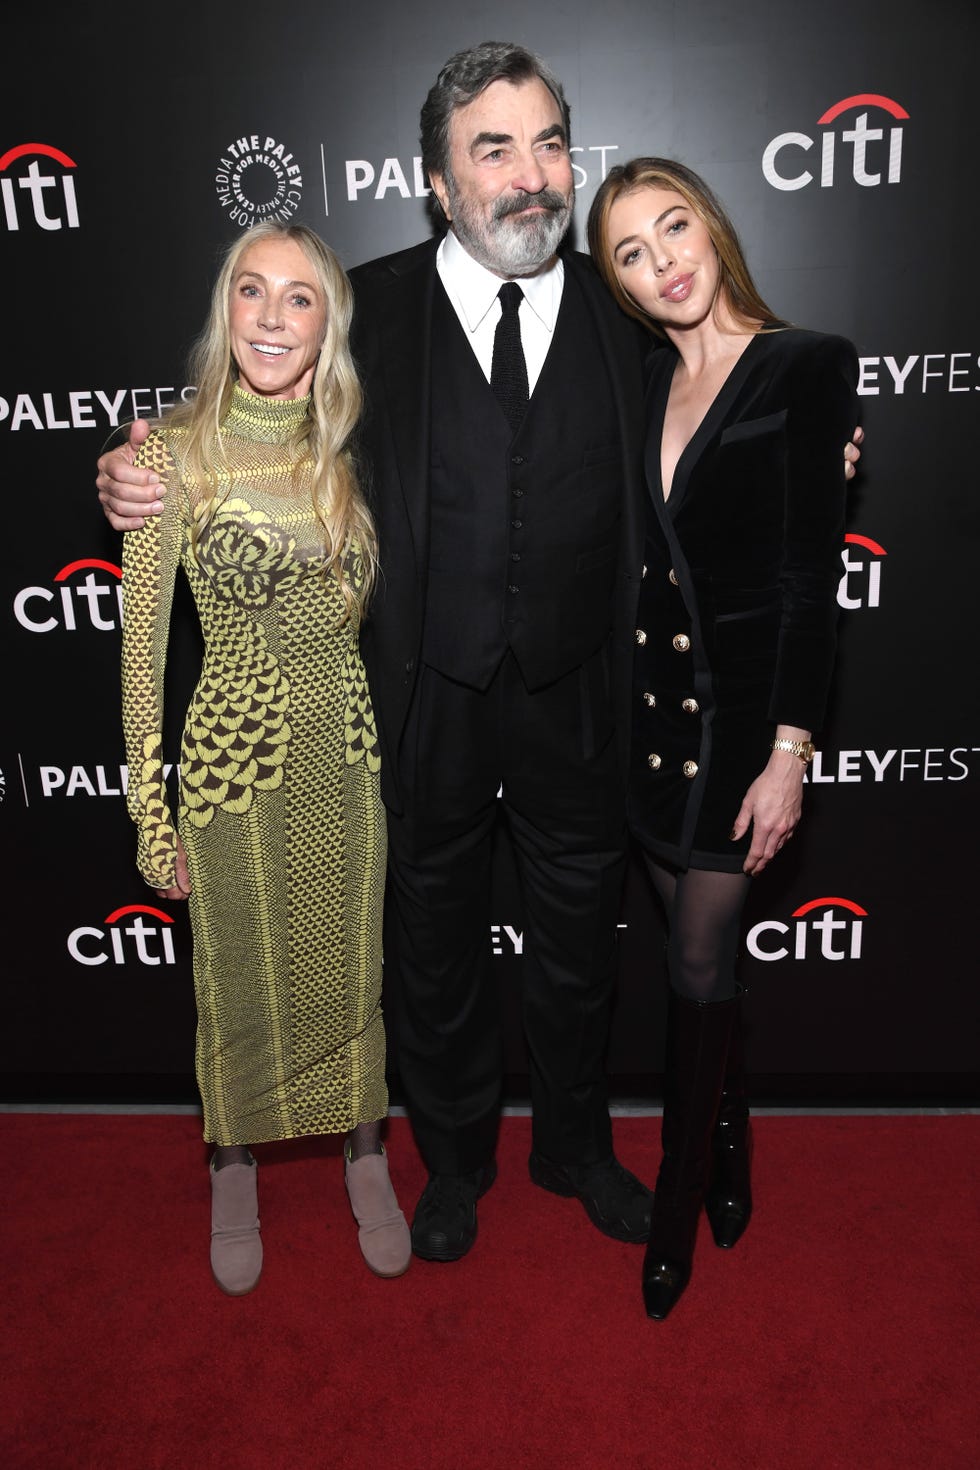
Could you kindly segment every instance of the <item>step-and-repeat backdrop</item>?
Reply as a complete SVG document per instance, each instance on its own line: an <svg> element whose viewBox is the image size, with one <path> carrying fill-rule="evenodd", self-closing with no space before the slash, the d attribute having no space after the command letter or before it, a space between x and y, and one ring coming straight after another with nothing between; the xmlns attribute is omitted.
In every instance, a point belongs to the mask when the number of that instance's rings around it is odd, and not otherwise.
<svg viewBox="0 0 980 1470"><path fill-rule="evenodd" d="M750 1056L763 1096L962 1098L977 1060L976 863L980 729L976 720L977 406L980 401L976 85L980 22L969 0L933 0L926 15L909 0L746 0L734 7L698 0L566 0L535 6L298 0L277 8L251 0L150 9L112 3L71 8L41 3L5 20L0 195L5 345L0 357L4 530L0 543L5 698L0 733L0 824L4 853L2 1069L10 1096L192 1096L193 1004L186 911L157 903L135 872L119 715L120 545L94 501L94 461L107 437L129 418L157 414L189 392L184 355L203 318L217 250L238 232L270 214L315 227L350 265L422 239L428 230L417 138L419 104L447 55L486 37L515 39L544 55L564 81L572 108L579 243L594 190L612 164L643 152L679 157L705 175L729 205L766 298L785 318L856 341L867 444L841 550L841 647L834 708L809 776L804 829L751 894L742 961L751 1027ZM614 1091L655 1092L662 1059L663 929L638 871L631 874L622 912L620 992L609 1061ZM502 842L488 936L509 1018L508 1065L518 1092L525 1064L517 1016L522 920L509 854ZM168 740L172 760L198 649L187 598L175 611Z"/></svg>

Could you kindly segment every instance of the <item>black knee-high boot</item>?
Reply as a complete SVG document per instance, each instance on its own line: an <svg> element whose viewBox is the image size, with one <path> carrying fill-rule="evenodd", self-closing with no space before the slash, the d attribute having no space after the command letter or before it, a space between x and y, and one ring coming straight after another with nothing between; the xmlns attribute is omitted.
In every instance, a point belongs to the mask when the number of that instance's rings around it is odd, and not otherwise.
<svg viewBox="0 0 980 1470"><path fill-rule="evenodd" d="M725 1070L731 1029L737 998L707 1004L686 999L671 990L669 997L662 1139L663 1155L654 1196L650 1239L646 1249L643 1270L643 1294L648 1316L658 1321L666 1317L684 1290L690 1278L697 1227L707 1180L711 1141Z"/></svg>
<svg viewBox="0 0 980 1470"><path fill-rule="evenodd" d="M743 1031L740 988L731 1034L726 1074L713 1134L709 1180L705 1196L705 1208L716 1245L726 1249L733 1247L744 1233L752 1214L751 1169L752 1142L745 1080Z"/></svg>

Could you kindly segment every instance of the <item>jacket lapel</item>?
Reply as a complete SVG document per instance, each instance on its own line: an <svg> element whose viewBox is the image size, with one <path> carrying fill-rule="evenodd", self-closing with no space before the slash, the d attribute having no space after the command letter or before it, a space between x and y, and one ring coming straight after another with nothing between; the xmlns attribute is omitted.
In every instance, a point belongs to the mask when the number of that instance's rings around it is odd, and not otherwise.
<svg viewBox="0 0 980 1470"><path fill-rule="evenodd" d="M665 414L673 372L669 370L664 372L654 391L646 458L648 482L660 515L664 512L672 519L676 517L689 485L692 473L700 457L722 427L752 367L760 337L758 333L745 347L682 453L675 468L669 496L664 502L661 469L661 442Z"/></svg>
<svg viewBox="0 0 980 1470"><path fill-rule="evenodd" d="M390 289L379 299L378 326L385 391L394 455L406 510L411 527L420 575L424 577L427 555L429 519L429 466L433 293L437 286L436 243L406 263L399 257L392 263Z"/></svg>

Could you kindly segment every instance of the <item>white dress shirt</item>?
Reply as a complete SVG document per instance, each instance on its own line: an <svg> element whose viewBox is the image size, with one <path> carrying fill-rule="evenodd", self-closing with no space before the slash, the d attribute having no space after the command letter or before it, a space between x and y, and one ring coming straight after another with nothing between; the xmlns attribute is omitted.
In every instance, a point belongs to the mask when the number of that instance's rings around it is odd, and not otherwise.
<svg viewBox="0 0 980 1470"><path fill-rule="evenodd" d="M439 246L436 262L439 276L485 377L490 382L495 331L502 312L498 296L503 281L471 257L450 229ZM533 393L551 343L563 289L564 271L562 261L556 258L552 265L532 276L515 278L524 295L519 314L521 337L527 370L529 391Z"/></svg>

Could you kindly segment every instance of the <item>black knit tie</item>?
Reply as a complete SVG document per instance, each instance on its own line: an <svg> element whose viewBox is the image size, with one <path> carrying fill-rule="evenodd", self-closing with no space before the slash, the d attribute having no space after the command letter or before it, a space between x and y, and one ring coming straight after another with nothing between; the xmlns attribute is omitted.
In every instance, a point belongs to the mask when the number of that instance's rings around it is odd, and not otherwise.
<svg viewBox="0 0 980 1470"><path fill-rule="evenodd" d="M500 289L501 315L495 332L490 384L503 410L513 433L517 433L527 409L529 394L527 371L521 340L519 310L524 293L515 282L506 282Z"/></svg>

